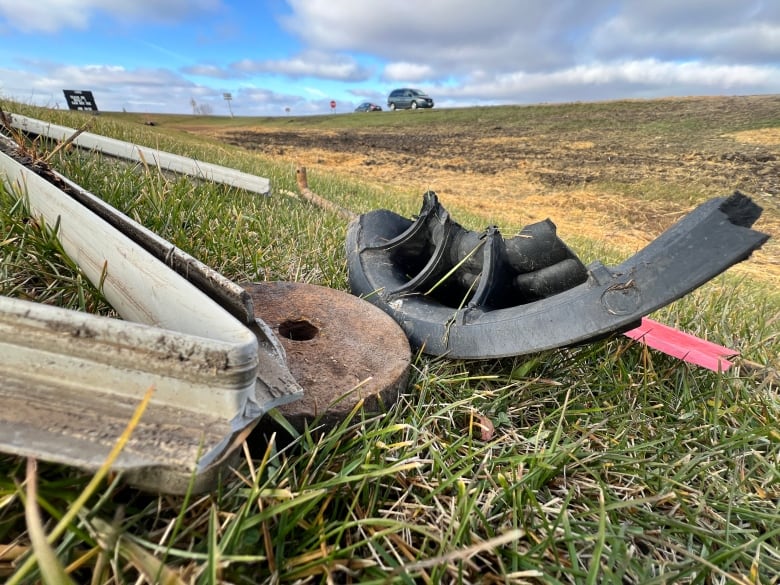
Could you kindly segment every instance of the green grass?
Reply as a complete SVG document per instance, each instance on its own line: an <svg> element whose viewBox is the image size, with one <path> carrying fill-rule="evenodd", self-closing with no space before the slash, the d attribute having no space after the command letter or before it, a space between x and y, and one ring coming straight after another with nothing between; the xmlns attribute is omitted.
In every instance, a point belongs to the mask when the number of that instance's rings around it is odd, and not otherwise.
<svg viewBox="0 0 780 585"><path fill-rule="evenodd" d="M157 114L143 115L124 113L107 113L111 118L136 124L152 121L163 130L203 127L221 130L258 126L294 131L310 128L339 130L369 128L397 129L446 126L451 129L479 126L489 129L495 127L518 130L531 129L539 133L549 133L586 130L596 133L617 128L624 132L653 137L663 136L667 140L676 136L690 144L701 136L708 136L712 126L712 119L717 118L723 133L780 125L780 118L776 105L769 100L726 111L714 100L707 98L692 98L678 101L671 107L665 107L663 102L634 100L593 103L577 103L546 105L477 107L448 109L444 108L374 112L369 114L347 113L306 116L244 117L172 115Z"/></svg>
<svg viewBox="0 0 780 585"><path fill-rule="evenodd" d="M47 534L72 509L79 508L47 554L38 546L29 570L0 561L0 576L14 583L37 583L63 566L76 583L700 583L777 583L780 567L780 412L776 383L763 372L737 368L722 375L697 369L619 337L579 347L501 360L467 361L415 356L408 388L384 416L370 417L359 411L323 437L308 433L289 439L257 436L247 445L241 466L210 495L178 497L148 495L123 486L121 479L105 480L96 494L87 491L90 478L72 469L38 462L37 499ZM16 110L74 127L89 119L95 131L247 170L273 179L274 196L263 197L69 149L50 161L64 174L186 251L237 281L296 280L346 290L345 222L283 193L295 190L294 167L276 165L239 150L108 116L94 117L21 108ZM777 369L780 352L780 294L759 283L723 275L658 313L657 319L741 351L745 358ZM33 220L13 192L0 191L1 293L110 315L110 308L57 245L56 228ZM25 518L27 462L13 456L0 456L0 547L17 544L25 552L37 530ZM418 210L419 197L316 174L309 181L314 192L357 212L383 207L409 216ZM570 243L585 260L619 261L605 243L578 239ZM449 113L435 110L422 115L398 112L397 120L420 120ZM521 109L529 124L545 107ZM485 108L457 116L499 116ZM590 105L563 106L561 117Z"/></svg>

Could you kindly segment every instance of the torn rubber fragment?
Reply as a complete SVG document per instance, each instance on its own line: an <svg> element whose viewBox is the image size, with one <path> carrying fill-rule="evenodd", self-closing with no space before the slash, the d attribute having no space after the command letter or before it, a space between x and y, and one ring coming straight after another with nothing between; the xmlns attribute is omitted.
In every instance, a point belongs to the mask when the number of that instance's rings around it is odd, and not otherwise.
<svg viewBox="0 0 780 585"><path fill-rule="evenodd" d="M642 317L682 297L736 263L746 259L768 239L768 235L750 229L763 210L740 192L705 202L624 263L610 268L597 261L586 267L557 236L552 221L533 224L514 237L505 240L494 226L481 233L467 231L452 219L432 191L424 194L421 212L414 221L384 209L363 214L350 224L346 240L351 291L378 305L401 325L413 346L429 354L461 358L491 358L523 354L581 343L637 327Z"/></svg>

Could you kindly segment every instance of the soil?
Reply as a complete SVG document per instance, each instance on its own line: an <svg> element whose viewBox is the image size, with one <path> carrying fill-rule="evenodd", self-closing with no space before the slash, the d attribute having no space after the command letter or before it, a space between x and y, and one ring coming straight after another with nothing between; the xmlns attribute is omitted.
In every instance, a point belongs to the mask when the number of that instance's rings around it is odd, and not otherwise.
<svg viewBox="0 0 780 585"><path fill-rule="evenodd" d="M306 166L310 172L334 173L420 195L427 189L435 190L445 207L465 209L485 217L486 222L514 228L550 217L556 224L563 240L578 235L604 240L627 255L637 251L700 202L738 190L752 197L765 211L754 227L773 236L749 261L733 268L780 284L780 96L747 97L670 99L645 102L618 102L613 110L606 105L573 107L549 106L537 125L528 116L521 122L474 124L447 123L447 110L437 112L348 114L354 116L440 115L441 123L332 129L310 128L292 130L260 126L220 132L219 139L259 152L265 157Z"/></svg>

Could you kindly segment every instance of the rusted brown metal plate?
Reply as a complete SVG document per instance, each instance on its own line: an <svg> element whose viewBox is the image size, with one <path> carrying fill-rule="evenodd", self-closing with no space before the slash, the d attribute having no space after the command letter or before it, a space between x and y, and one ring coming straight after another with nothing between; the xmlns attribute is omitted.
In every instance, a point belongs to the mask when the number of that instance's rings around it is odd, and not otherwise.
<svg viewBox="0 0 780 585"><path fill-rule="evenodd" d="M339 423L363 400L363 409L370 413L382 412L396 401L408 378L411 354L407 337L395 321L375 306L348 293L312 284L289 282L268 282L243 285L252 297L256 315L271 327L287 353L287 366L304 392L303 399L278 407L295 429L302 430L307 423L330 427Z"/></svg>

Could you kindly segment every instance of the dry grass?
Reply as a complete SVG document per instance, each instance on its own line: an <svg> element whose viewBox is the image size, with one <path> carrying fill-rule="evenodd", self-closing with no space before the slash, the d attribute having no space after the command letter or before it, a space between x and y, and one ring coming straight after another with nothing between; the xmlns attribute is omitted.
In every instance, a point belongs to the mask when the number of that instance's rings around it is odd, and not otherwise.
<svg viewBox="0 0 780 585"><path fill-rule="evenodd" d="M645 192L639 184L630 195L616 185L585 184L550 187L539 182L538 173L545 161L517 159L510 168L494 174L462 172L465 161L462 157L447 158L446 153L437 158L436 168L422 167L414 163L380 159L373 153L285 145L278 153L266 151L264 155L281 164L302 164L314 173L331 175L409 194L414 200L427 190L434 190L447 209L460 210L481 218L484 224L471 226L474 230L489 225L497 225L512 234L526 224L551 218L563 240L582 238L599 242L614 250L618 257L626 258L642 248L701 202L700 195L692 202L687 198L664 197L656 192L667 188L667 194L675 189L649 184ZM772 239L746 263L733 267L733 272L780 286L780 211L777 200L780 195L754 194L756 201L766 209L756 228L771 235ZM690 181L701 161L696 157L683 157L678 167L669 169L668 180L672 185ZM530 141L526 138L480 138L484 144L501 144L504 149L521 153ZM743 142L762 140L762 144L776 145L772 138L780 130L768 129L735 135L733 139ZM561 151L581 151L593 149L595 144L589 140L560 144ZM273 135L277 130L251 127L249 131ZM723 196L729 192L717 191L708 196ZM333 131L310 130L332 136Z"/></svg>
<svg viewBox="0 0 780 585"><path fill-rule="evenodd" d="M725 135L741 143L750 144L768 145L773 146L780 145L780 128L763 128L756 130L747 130Z"/></svg>

